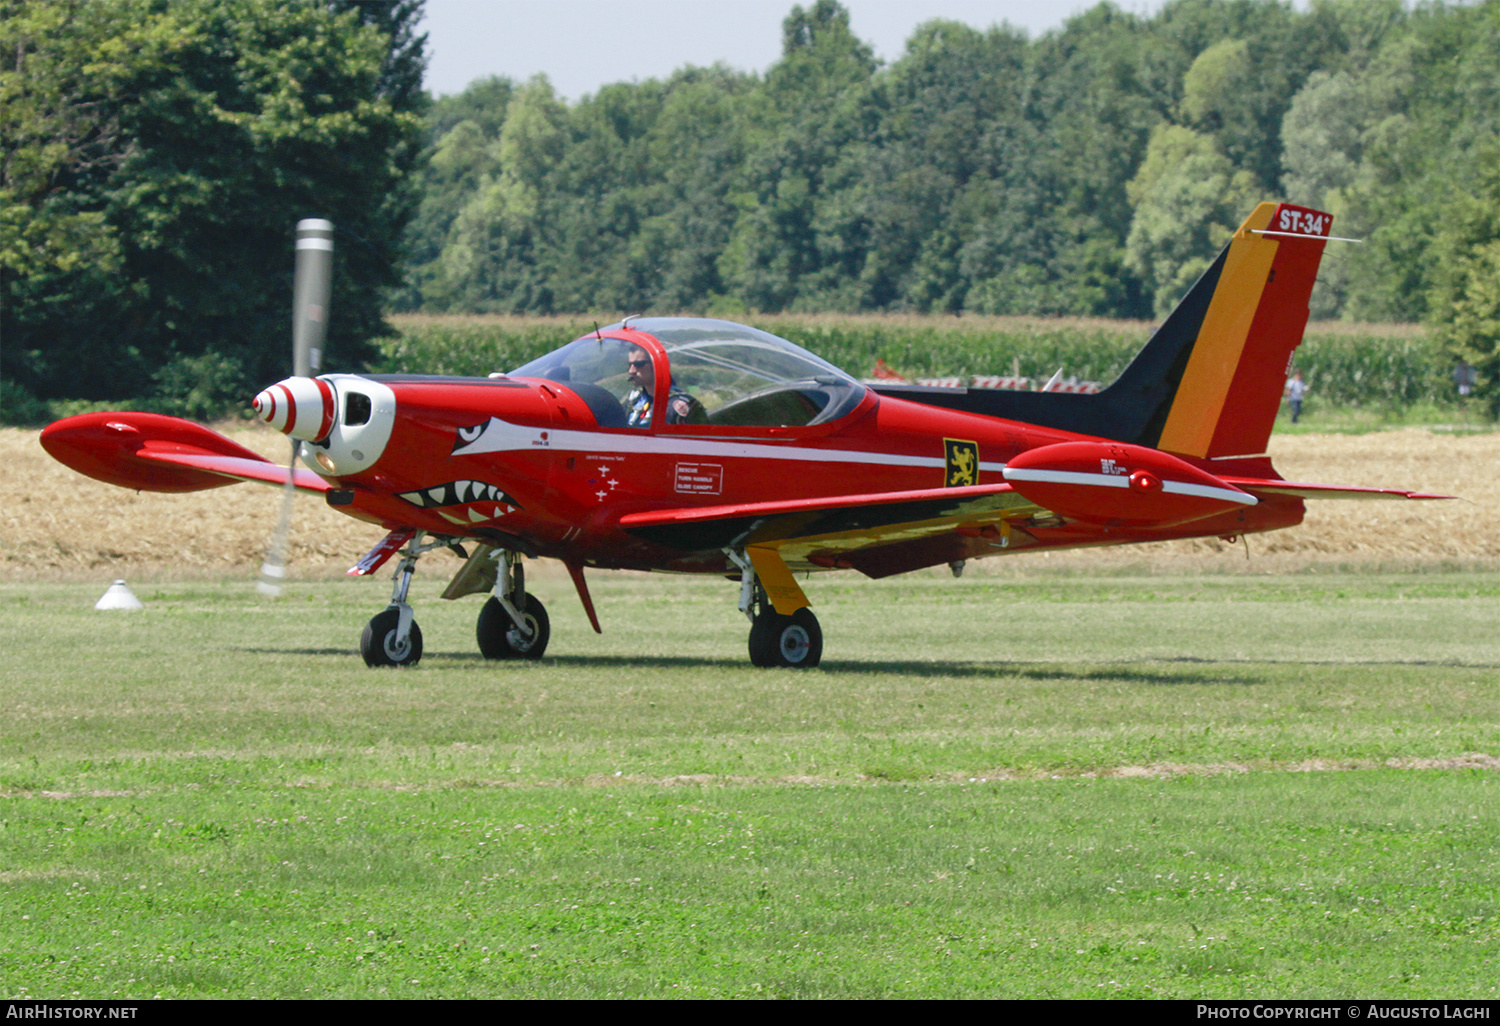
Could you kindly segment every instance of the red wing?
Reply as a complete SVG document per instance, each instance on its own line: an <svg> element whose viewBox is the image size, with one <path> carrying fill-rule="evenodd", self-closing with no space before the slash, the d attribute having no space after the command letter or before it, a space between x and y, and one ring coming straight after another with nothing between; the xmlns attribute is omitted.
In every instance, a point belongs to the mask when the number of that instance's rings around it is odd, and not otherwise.
<svg viewBox="0 0 1500 1026"><path fill-rule="evenodd" d="M989 554L999 549L1030 544L1032 537L1011 524L1042 512L1004 483L989 485L850 495L823 498L674 509L623 516L620 525L633 534L678 550L699 551L773 542L790 569L853 568L875 578Z"/></svg>
<svg viewBox="0 0 1500 1026"><path fill-rule="evenodd" d="M288 470L210 429L179 418L140 412L105 412L78 415L54 423L43 430L40 443L56 459L79 472L107 483L138 490L169 492L191 492L225 486L243 480L284 486ZM304 468L295 470L292 483L299 489L322 493L331 487L320 477Z"/></svg>
<svg viewBox="0 0 1500 1026"><path fill-rule="evenodd" d="M792 514L821 513L902 505L908 503L936 502L940 505L950 505L968 500L1006 493L1012 490L1007 482L988 485L861 494L806 499L671 509L622 516L620 524L627 529L774 517Z"/></svg>

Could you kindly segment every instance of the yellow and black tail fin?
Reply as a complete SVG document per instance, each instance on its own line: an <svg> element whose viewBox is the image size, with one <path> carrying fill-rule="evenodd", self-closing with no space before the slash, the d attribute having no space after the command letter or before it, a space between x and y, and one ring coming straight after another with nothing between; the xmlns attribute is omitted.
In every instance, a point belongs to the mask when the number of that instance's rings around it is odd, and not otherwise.
<svg viewBox="0 0 1500 1026"><path fill-rule="evenodd" d="M1210 296L1190 334L1194 335L1154 446L1175 453L1207 459L1264 453L1287 379L1293 350L1301 343L1308 318L1308 303L1333 217L1329 214L1286 204L1262 203L1240 227L1214 265L1192 291L1212 285Z"/></svg>
<svg viewBox="0 0 1500 1026"><path fill-rule="evenodd" d="M1300 344L1308 316L1308 302L1332 221L1330 214L1287 204L1261 203L1117 380L1097 394L1039 393L876 385L876 391L910 400L1158 448L1189 457L1211 458L1263 454L1279 406L1293 350Z"/></svg>

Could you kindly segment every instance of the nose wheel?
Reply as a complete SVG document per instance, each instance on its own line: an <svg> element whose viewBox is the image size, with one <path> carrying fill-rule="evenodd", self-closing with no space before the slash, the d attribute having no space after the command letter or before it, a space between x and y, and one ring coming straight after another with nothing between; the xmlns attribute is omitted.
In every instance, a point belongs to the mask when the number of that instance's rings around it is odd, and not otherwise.
<svg viewBox="0 0 1500 1026"><path fill-rule="evenodd" d="M420 659L424 648L421 630L414 620L409 620L404 635L400 628L401 610L393 605L372 618L363 631L360 643L361 654L367 666L374 668L414 666Z"/></svg>
<svg viewBox="0 0 1500 1026"><path fill-rule="evenodd" d="M372 668L415 666L420 660L423 650L422 634L413 617L412 609L407 600L410 584L418 558L426 552L439 547L449 547L450 541L441 539L424 543L422 532L406 534L407 545L401 551L401 558L394 576L391 602L387 608L369 621L361 635L360 650L366 665ZM387 540L395 538L406 532L394 532Z"/></svg>

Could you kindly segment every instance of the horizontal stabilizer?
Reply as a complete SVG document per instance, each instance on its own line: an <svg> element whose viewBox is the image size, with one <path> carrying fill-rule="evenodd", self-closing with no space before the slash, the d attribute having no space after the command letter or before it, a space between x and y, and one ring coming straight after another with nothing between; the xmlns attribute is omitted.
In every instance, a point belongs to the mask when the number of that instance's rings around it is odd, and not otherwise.
<svg viewBox="0 0 1500 1026"><path fill-rule="evenodd" d="M1431 500L1450 499L1455 497L1441 494L1415 492L1401 489L1361 487L1290 482L1277 479L1263 479L1244 477L1222 476L1220 480L1253 494L1292 496L1305 499L1380 500L1398 499L1411 500Z"/></svg>

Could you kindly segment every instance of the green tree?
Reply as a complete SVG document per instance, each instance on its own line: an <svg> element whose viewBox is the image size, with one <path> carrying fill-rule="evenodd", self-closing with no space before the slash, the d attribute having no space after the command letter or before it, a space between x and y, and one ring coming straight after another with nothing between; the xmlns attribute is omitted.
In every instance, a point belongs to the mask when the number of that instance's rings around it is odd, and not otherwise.
<svg viewBox="0 0 1500 1026"><path fill-rule="evenodd" d="M392 307L399 311L447 308L452 301L442 275L442 254L456 218L479 188L484 177L498 172L498 135L515 88L508 78L492 77L474 82L462 93L436 100L429 114L427 159L420 173L419 203L408 227L405 242L407 277L404 287L392 297Z"/></svg>
<svg viewBox="0 0 1500 1026"><path fill-rule="evenodd" d="M835 0L795 7L783 24L783 56L762 79L722 69L683 69L666 81L610 85L572 106L535 93L495 80L437 102L431 116L427 199L412 235L412 305L458 310L885 310L1146 316L1172 305L1251 206L1285 186L1292 199L1334 211L1344 234L1368 238L1366 246L1331 248L1314 302L1321 314L1413 320L1426 314L1438 273L1437 238L1500 113L1500 0L1405 7L1401 0L1314 0L1302 10L1284 0L1174 0L1146 18L1101 2L1034 41L1004 26L984 32L946 21L921 26L892 66L880 69Z"/></svg>
<svg viewBox="0 0 1500 1026"><path fill-rule="evenodd" d="M1436 314L1428 302L1442 291L1438 276L1445 263L1439 239L1455 210L1464 209L1473 184L1486 174L1487 143L1500 135L1500 83L1493 71L1500 63L1500 3L1490 0L1474 6L1421 7L1411 11L1399 32L1389 32L1357 79L1370 111L1361 138L1361 161L1353 183L1343 191L1342 231L1366 241L1340 257L1348 266L1348 292L1343 314L1350 319L1420 321Z"/></svg>
<svg viewBox="0 0 1500 1026"><path fill-rule="evenodd" d="M1478 373L1475 394L1485 398L1491 417L1500 416L1500 139L1481 147L1479 165L1482 169L1474 182L1473 191L1452 204L1442 232L1435 246L1440 262L1429 305L1429 324L1435 341L1456 361L1468 362Z"/></svg>
<svg viewBox="0 0 1500 1026"><path fill-rule="evenodd" d="M103 330L120 296L125 243L105 213L97 194L131 157L132 142L124 121L126 107L159 83L161 65L183 51L187 33L158 11L70 0L56 3L0 1L0 175L0 336L5 343L3 374L27 393L71 395L48 388L58 378L77 380L85 390L105 384L78 355L109 348ZM48 320L70 318L73 345L46 346Z"/></svg>
<svg viewBox="0 0 1500 1026"><path fill-rule="evenodd" d="M1177 126L1164 126L1154 133L1141 169L1128 187L1135 213L1126 247L1126 263L1147 285L1156 315L1167 314L1208 266L1258 199L1260 191L1249 172L1237 170L1208 137Z"/></svg>
<svg viewBox="0 0 1500 1026"><path fill-rule="evenodd" d="M1371 119L1370 99L1354 74L1346 71L1331 72L1314 72L1292 103L1281 125L1284 157L1283 194L1291 202L1332 212L1343 236L1343 222L1350 209L1344 195L1359 177L1365 138ZM1326 248L1310 304L1313 319L1332 319L1341 313L1348 295L1348 247L1338 244Z"/></svg>
<svg viewBox="0 0 1500 1026"><path fill-rule="evenodd" d="M13 76L0 93L0 131L34 139L38 96L51 96L49 110L84 111L97 124L79 158L55 162L44 194L7 192L5 224L19 205L48 217L55 210L94 230L113 259L9 268L0 300L10 372L41 396L127 400L207 374L228 388L285 375L288 368L292 225L302 216L328 216L344 234L338 249L330 342L332 359L357 364L367 353L366 340L382 331L382 292L397 281L398 243L416 197L404 184L420 153L422 41L413 34L420 3L279 4L263 0L203 0L127 5L100 0L73 0L65 4L12 0L0 32L12 33ZM61 5L69 18L47 13Z"/></svg>
<svg viewBox="0 0 1500 1026"><path fill-rule="evenodd" d="M565 127L567 111L545 76L540 74L512 94L497 138L487 142L482 129L472 121L459 122L443 139L434 160L456 173L467 154L474 162L467 174L477 177L452 225L437 261L430 287L439 304L470 310L551 312L552 302L544 273L537 265L538 218L549 174L563 156L567 138Z"/></svg>
<svg viewBox="0 0 1500 1026"><path fill-rule="evenodd" d="M1066 22L1061 32L1042 37L1030 49L1022 86L1025 99L1020 120L998 119L983 139L989 159L988 181L971 189L964 203L974 226L963 247L960 268L968 290L966 308L987 313L1139 316L1145 314L1135 275L1123 264L1125 239L1132 219L1125 185L1142 159L1151 130L1165 118L1175 101L1164 80L1182 72L1162 72L1162 50L1143 20L1102 3Z"/></svg>
<svg viewBox="0 0 1500 1026"><path fill-rule="evenodd" d="M849 180L849 166L839 167L840 158L867 139L872 111L868 104L875 63L870 47L851 34L847 10L833 0L819 0L809 8L795 7L783 23L783 55L769 73L755 105L747 107L752 145L730 197L738 212L732 234L717 264L723 281L752 309L777 310L798 305L828 305L811 298L827 291L855 265L864 225L825 207Z"/></svg>

